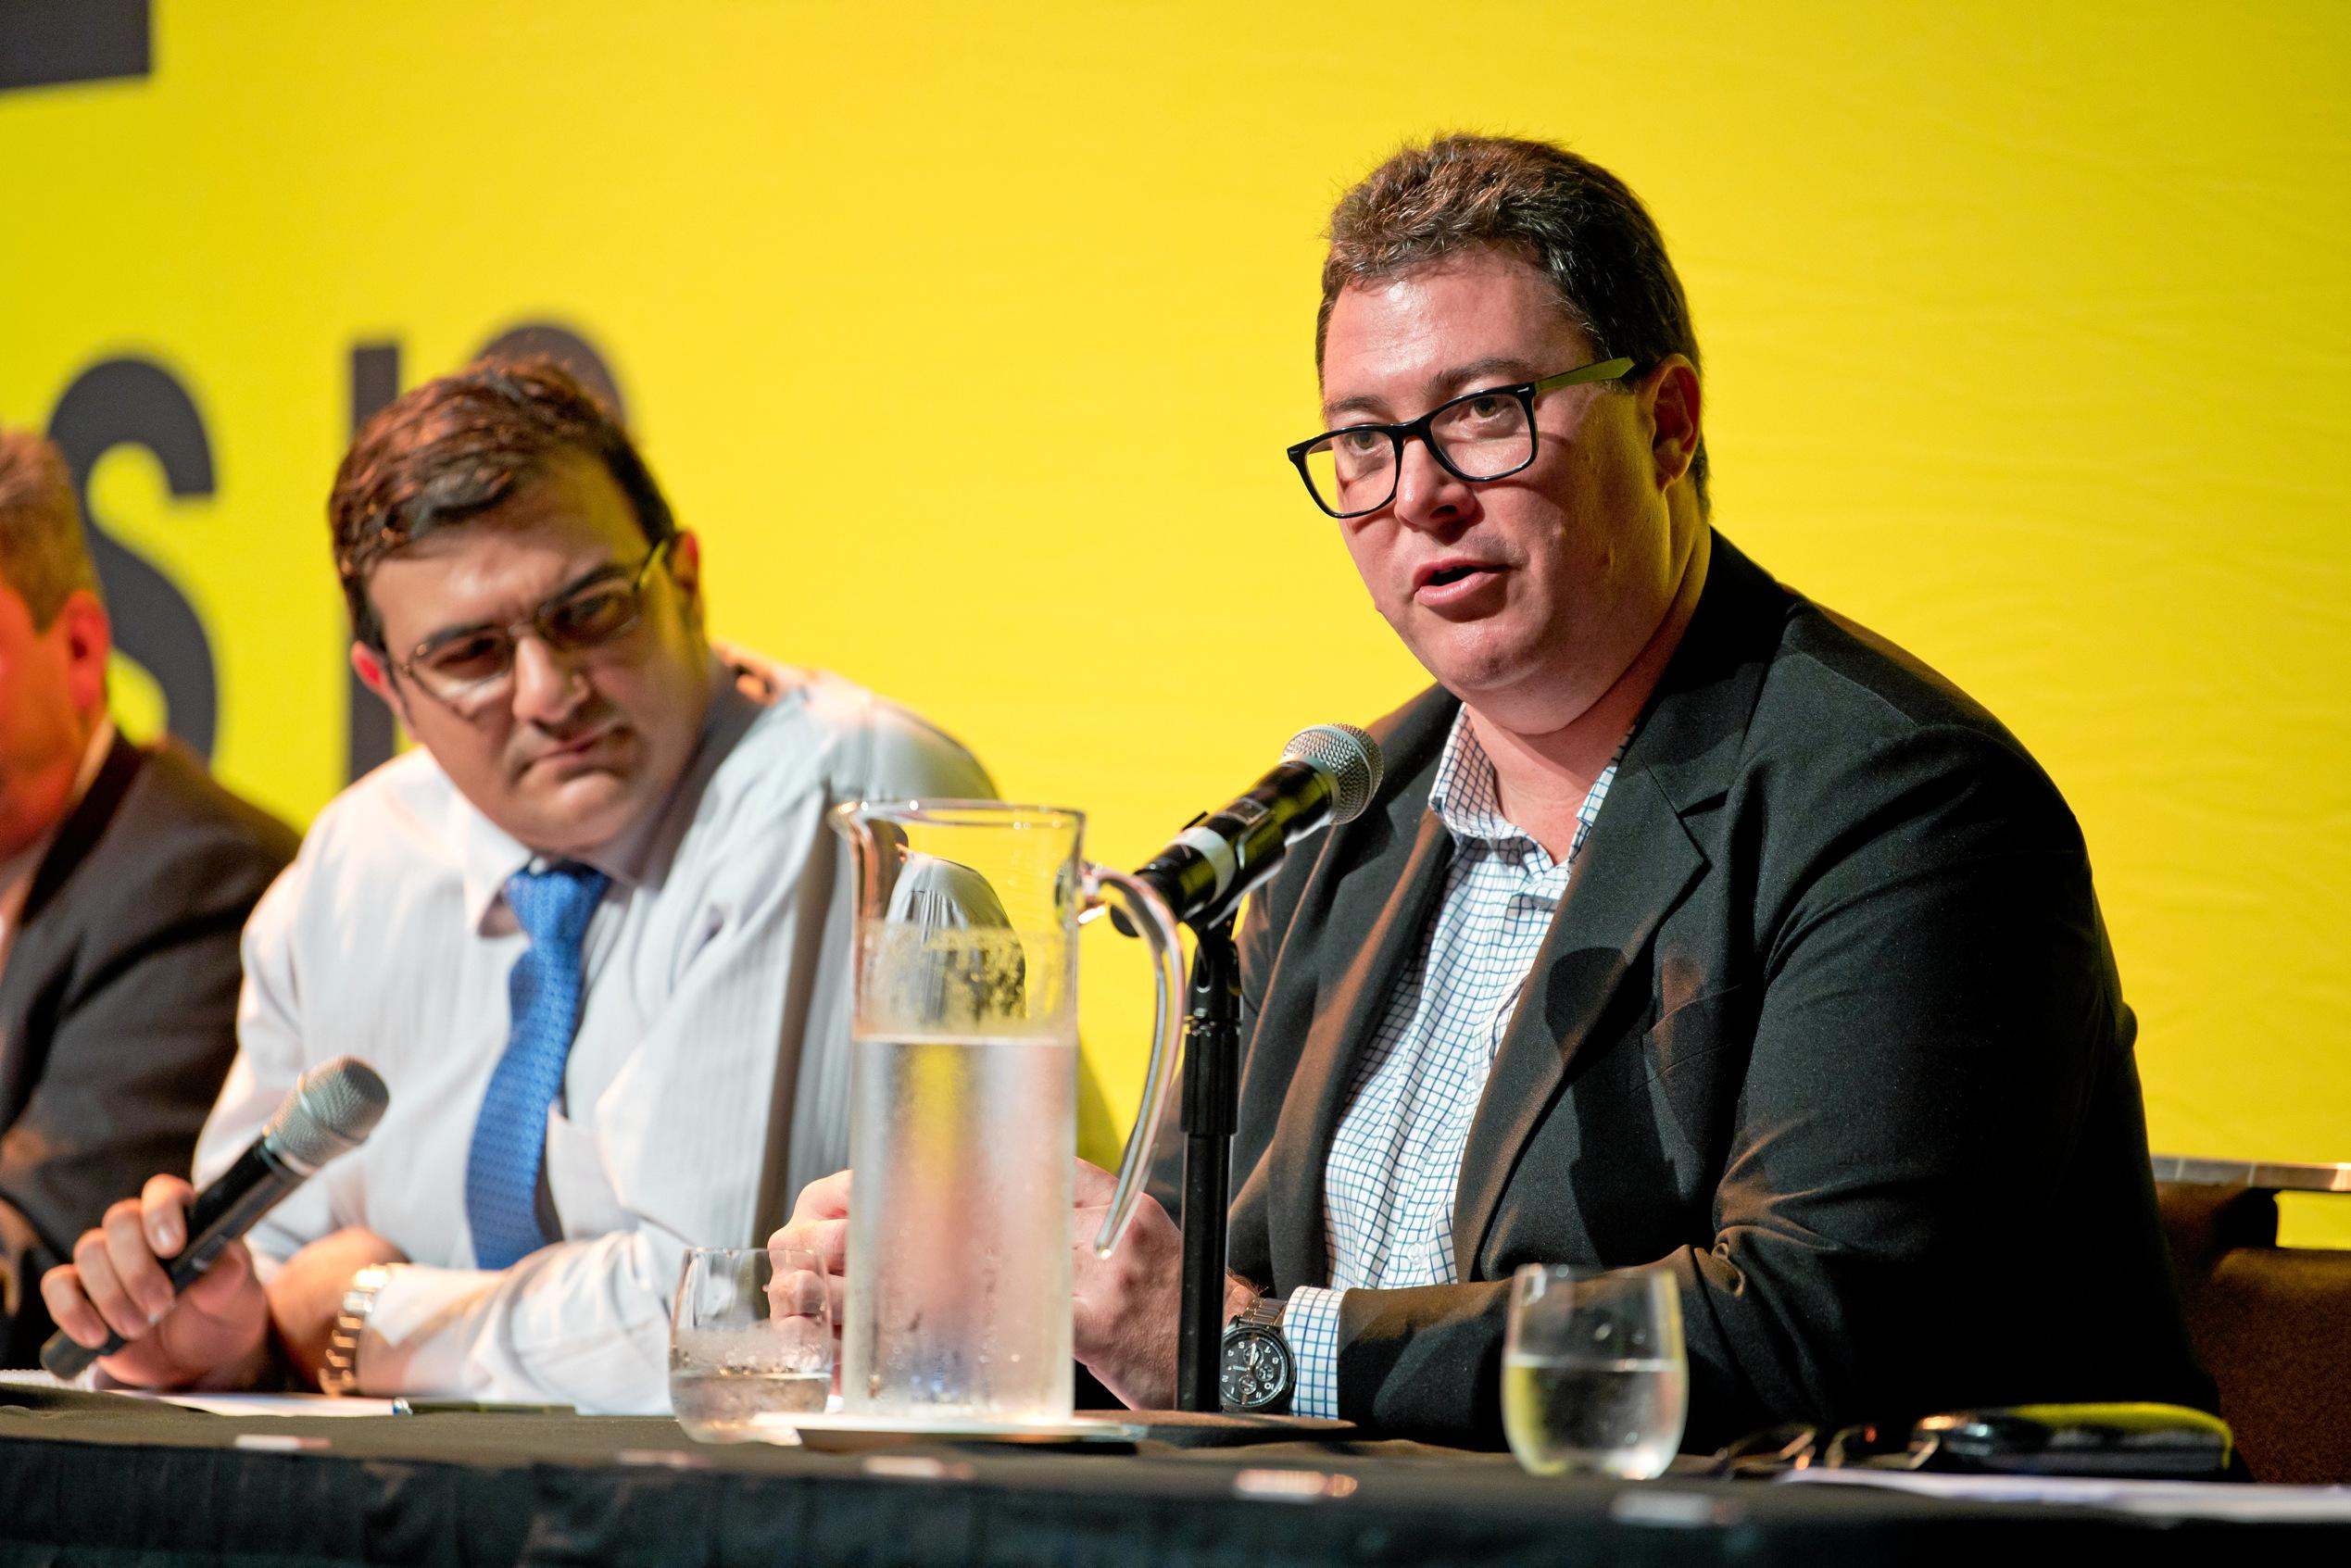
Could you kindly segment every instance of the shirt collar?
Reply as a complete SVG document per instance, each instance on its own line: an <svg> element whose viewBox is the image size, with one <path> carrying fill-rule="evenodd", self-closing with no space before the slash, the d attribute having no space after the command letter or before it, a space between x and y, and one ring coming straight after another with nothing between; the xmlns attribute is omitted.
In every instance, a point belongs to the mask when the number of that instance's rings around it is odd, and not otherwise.
<svg viewBox="0 0 2351 1568"><path fill-rule="evenodd" d="M1498 782L1491 760L1475 735L1466 706L1458 709L1432 782L1428 802L1459 846L1474 842L1495 845L1516 841L1533 844L1532 837L1507 819L1500 806Z"/></svg>
<svg viewBox="0 0 2351 1568"><path fill-rule="evenodd" d="M621 890L632 890L660 879L676 835L662 832L681 794L705 781L716 756L724 754L759 709L773 700L773 684L762 671L739 670L731 649L724 657L715 650L711 657L712 697L694 749L678 782L656 809L648 810L604 845L567 857L605 872ZM451 838L459 847L466 919L471 931L484 933L502 902L505 883L519 870L553 862L498 828L458 791L451 791Z"/></svg>

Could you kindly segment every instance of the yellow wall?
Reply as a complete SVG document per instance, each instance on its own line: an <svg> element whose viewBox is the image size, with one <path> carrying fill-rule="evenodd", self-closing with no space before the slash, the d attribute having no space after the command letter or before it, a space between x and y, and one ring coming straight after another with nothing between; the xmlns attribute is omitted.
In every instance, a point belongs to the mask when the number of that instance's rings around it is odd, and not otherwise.
<svg viewBox="0 0 2351 1568"><path fill-rule="evenodd" d="M351 345L396 340L411 383L522 319L567 321L604 350L682 518L705 535L718 630L784 658L828 664L930 712L977 747L1010 795L1086 807L1098 856L1128 864L1258 772L1303 722L1376 717L1420 684L1279 455L1315 423L1310 342L1320 223L1336 191L1402 138L1456 126L1560 137L1624 174L1657 211L1684 273L1707 357L1717 522L1779 575L1911 646L2004 715L2065 787L2087 830L2131 997L2157 1147L2215 1154L2351 1160L2351 14L2337 5L1587 6L1033 6L299 4L160 5L151 81L0 94L0 420L39 424L81 369L124 353L172 368L207 422L218 493L175 501L148 457L122 448L94 476L94 511L197 608L220 663L220 771L290 816L310 813L341 782L344 675L321 504L346 433ZM1087 1033L1115 1101L1131 1102L1137 995L1112 973L1134 952L1100 953ZM154 698L126 671L124 703L152 722Z"/></svg>

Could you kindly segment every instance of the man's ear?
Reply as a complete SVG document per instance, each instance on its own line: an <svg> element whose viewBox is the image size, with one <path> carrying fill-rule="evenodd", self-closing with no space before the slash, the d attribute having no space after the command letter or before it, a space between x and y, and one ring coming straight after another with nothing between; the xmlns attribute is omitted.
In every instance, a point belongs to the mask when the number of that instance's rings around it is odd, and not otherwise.
<svg viewBox="0 0 2351 1568"><path fill-rule="evenodd" d="M1686 476L1694 461L1702 433L1702 388L1696 370L1685 357L1678 354L1666 357L1650 372L1643 393L1651 418L1653 456L1657 485L1661 491Z"/></svg>
<svg viewBox="0 0 2351 1568"><path fill-rule="evenodd" d="M405 702L392 678L392 673L383 655L363 642L353 641L349 653L351 667L362 684L389 708L405 724L408 717Z"/></svg>
<svg viewBox="0 0 2351 1568"><path fill-rule="evenodd" d="M107 672L111 646L110 618L102 602L89 589L77 589L69 594L53 622L53 629L61 635L67 660L68 696L75 710L84 715L102 713L107 701Z"/></svg>
<svg viewBox="0 0 2351 1568"><path fill-rule="evenodd" d="M688 625L698 633L703 630L703 604L699 595L699 559L698 538L690 531L679 530L669 548L667 569L678 588L685 605Z"/></svg>

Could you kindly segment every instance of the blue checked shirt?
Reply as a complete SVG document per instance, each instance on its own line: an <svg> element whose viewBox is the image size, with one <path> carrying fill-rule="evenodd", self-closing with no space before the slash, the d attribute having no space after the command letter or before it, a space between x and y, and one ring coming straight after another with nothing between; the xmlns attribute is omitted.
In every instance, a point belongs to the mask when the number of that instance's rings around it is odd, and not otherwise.
<svg viewBox="0 0 2351 1568"><path fill-rule="evenodd" d="M1310 1416L1338 1416L1337 1363L1340 1301L1345 1290L1457 1284L1451 1218L1463 1151L1498 1047L1568 881L1572 866L1617 771L1615 759L1598 775L1581 808L1566 858L1555 863L1541 846L1502 816L1493 766L1470 728L1465 709L1456 719L1435 773L1429 801L1455 842L1440 908L1395 986L1383 1020L1354 1071L1324 1172L1330 1288L1299 1287L1288 1300L1281 1325L1298 1363L1292 1411Z"/></svg>

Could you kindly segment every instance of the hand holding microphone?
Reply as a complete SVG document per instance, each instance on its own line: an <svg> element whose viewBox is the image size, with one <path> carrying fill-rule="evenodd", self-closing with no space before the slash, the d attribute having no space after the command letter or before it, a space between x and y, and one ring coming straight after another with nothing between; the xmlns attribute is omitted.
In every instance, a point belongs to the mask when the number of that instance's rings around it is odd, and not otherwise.
<svg viewBox="0 0 2351 1568"><path fill-rule="evenodd" d="M365 1141L388 1104L388 1090L366 1063L346 1057L321 1064L302 1076L254 1142L230 1169L198 1194L177 1176L152 1177L139 1198L119 1201L75 1244L73 1263L51 1270L42 1280L42 1295L59 1328L42 1350L42 1364L57 1376L71 1378L101 1356L120 1356L127 1381L160 1385L187 1382L258 1354L268 1326L268 1306L239 1238L271 1208L325 1163Z"/></svg>

